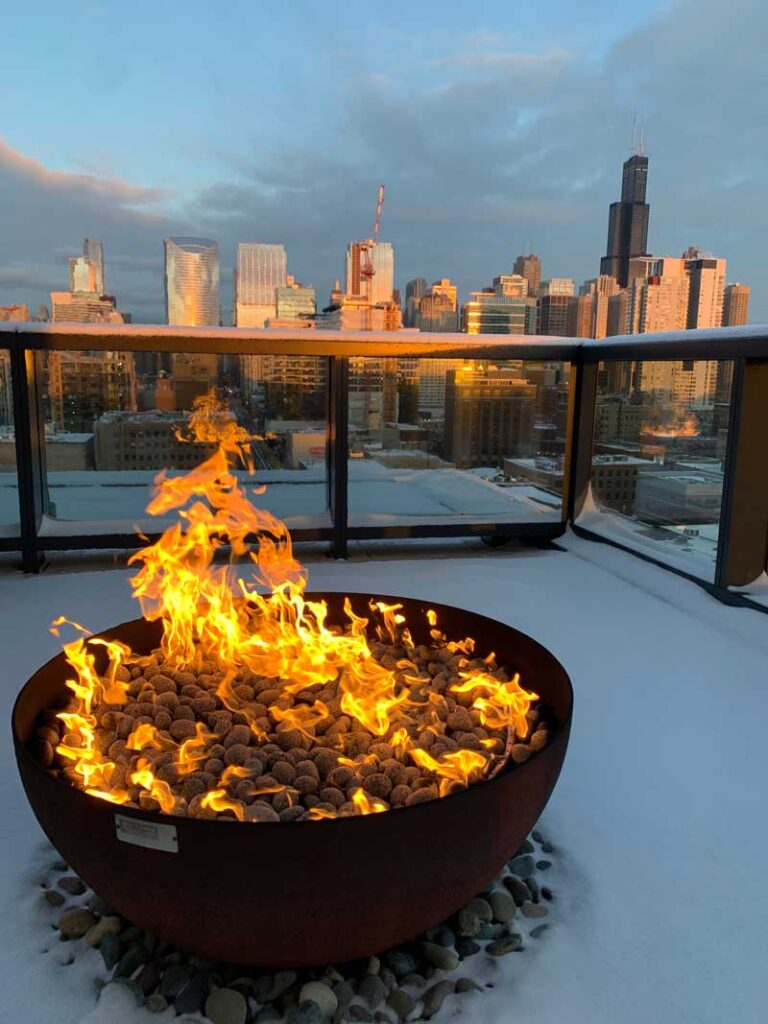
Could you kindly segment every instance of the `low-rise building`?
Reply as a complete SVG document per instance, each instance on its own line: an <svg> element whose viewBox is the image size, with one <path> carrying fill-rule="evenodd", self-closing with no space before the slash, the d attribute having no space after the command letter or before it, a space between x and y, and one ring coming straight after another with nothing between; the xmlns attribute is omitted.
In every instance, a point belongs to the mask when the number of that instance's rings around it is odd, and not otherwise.
<svg viewBox="0 0 768 1024"><path fill-rule="evenodd" d="M94 423L94 446L95 468L99 470L131 470L192 469L215 451L215 445L182 440L187 426L187 417L176 412L147 411L139 413L106 413Z"/></svg>

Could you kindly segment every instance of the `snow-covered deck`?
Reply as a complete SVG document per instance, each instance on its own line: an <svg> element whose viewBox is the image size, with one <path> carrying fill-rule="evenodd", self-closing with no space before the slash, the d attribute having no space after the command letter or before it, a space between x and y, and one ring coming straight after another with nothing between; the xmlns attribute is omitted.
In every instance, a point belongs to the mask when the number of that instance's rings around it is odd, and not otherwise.
<svg viewBox="0 0 768 1024"><path fill-rule="evenodd" d="M524 1024L719 1024L762 1020L768 1000L768 975L765 970L768 885L765 880L768 816L765 812L768 618L756 611L722 606L695 585L614 549L567 535L560 551L487 551L473 544L395 550L379 544L356 548L350 563L310 562L312 588L359 589L438 599L507 620L549 646L571 673L576 699L572 739L563 774L542 822L560 851L550 879L558 898L554 925L535 946L495 963L494 987L471 999L446 1002L437 1021L458 1014L469 1022ZM0 698L5 725L0 790L3 838L0 866L0 1019L18 1024L118 1024L159 1019L141 1011L118 1017L97 1005L93 979L101 964L96 951L67 968L38 952L50 943L51 930L33 913L35 880L49 856L18 782L9 739L9 713L18 686L58 648L46 625L61 612L98 630L136 615L124 572L79 570L25 577L4 568L0 574L0 640L3 662Z"/></svg>

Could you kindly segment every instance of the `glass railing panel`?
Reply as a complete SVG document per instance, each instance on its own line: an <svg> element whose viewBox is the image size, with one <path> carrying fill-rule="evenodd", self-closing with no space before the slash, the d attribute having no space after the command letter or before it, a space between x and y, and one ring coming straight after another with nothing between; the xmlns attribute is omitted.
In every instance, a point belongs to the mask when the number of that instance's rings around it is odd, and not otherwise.
<svg viewBox="0 0 768 1024"><path fill-rule="evenodd" d="M560 522L562 510L563 470L568 402L568 364L512 360L488 363L475 360L399 358L350 359L349 408L349 491L350 525L374 527L536 523Z"/></svg>
<svg viewBox="0 0 768 1024"><path fill-rule="evenodd" d="M16 448L11 375L10 352L0 349L0 538L18 537L20 531L19 514L18 483L16 469Z"/></svg>
<svg viewBox="0 0 768 1024"><path fill-rule="evenodd" d="M578 524L671 566L713 582L716 561L733 372L733 361L695 360L607 362L600 365L595 419L590 491Z"/></svg>
<svg viewBox="0 0 768 1024"><path fill-rule="evenodd" d="M181 441L195 398L213 388L227 403L238 422L254 436L250 450L256 475L240 474L250 485L267 487L254 502L286 521L294 528L327 525L325 450L326 359L291 357L65 351L47 353L44 377L47 479L49 504L45 532L131 533L132 524L153 532L165 524L146 515L145 511L157 472L177 473L191 469L211 453L208 446Z"/></svg>

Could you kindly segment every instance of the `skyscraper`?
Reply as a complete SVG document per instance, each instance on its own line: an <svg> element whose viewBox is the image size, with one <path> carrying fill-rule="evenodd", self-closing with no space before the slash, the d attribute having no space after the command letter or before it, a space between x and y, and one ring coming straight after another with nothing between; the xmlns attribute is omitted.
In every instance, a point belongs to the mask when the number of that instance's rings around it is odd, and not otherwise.
<svg viewBox="0 0 768 1024"><path fill-rule="evenodd" d="M610 205L606 256L601 259L600 273L615 278L623 288L627 286L630 274L630 259L646 254L650 206L645 202L649 159L641 151L629 157L623 164L621 200Z"/></svg>
<svg viewBox="0 0 768 1024"><path fill-rule="evenodd" d="M425 278L422 277L409 280L406 285L405 296L405 307L403 311L403 323L404 327L408 328L416 326L416 319L421 301L427 292L427 284Z"/></svg>
<svg viewBox="0 0 768 1024"><path fill-rule="evenodd" d="M502 275L495 278L492 287L479 291L470 293L470 300L462 306L461 331L471 334L497 333L508 334L534 334L536 329L536 299L527 296L528 281L519 275Z"/></svg>
<svg viewBox="0 0 768 1024"><path fill-rule="evenodd" d="M393 301L394 279L394 253L392 244L387 242L378 242L374 247L370 241L349 242L346 258L346 295L366 296L372 305ZM369 279L370 285L366 284L365 276L361 272L363 266L365 250L369 253L374 272L373 277Z"/></svg>
<svg viewBox="0 0 768 1024"><path fill-rule="evenodd" d="M725 287L725 293L723 315L723 326L738 326L747 324L749 316L750 287L739 283L735 283Z"/></svg>
<svg viewBox="0 0 768 1024"><path fill-rule="evenodd" d="M716 327L722 326L725 289L726 265L728 261L710 256L701 256L685 260L685 266L690 282L688 313L688 328L693 329L697 328Z"/></svg>
<svg viewBox="0 0 768 1024"><path fill-rule="evenodd" d="M287 257L283 244L253 243L239 243L237 249L237 262L235 270L235 325L242 327L263 327L266 320L275 318L277 314L276 289L285 287L287 282Z"/></svg>
<svg viewBox="0 0 768 1024"><path fill-rule="evenodd" d="M520 255L516 258L513 270L513 274L523 276L528 281L528 294L533 296L537 294L541 279L541 259L532 253L528 255Z"/></svg>
<svg viewBox="0 0 768 1024"><path fill-rule="evenodd" d="M215 241L203 238L182 236L164 239L166 318L169 325L198 326L218 326L220 319L219 292L219 247Z"/></svg>
<svg viewBox="0 0 768 1024"><path fill-rule="evenodd" d="M105 294L105 275L103 246L101 242L89 238L85 238L83 244L83 255L92 262L95 272L95 291L100 296Z"/></svg>
<svg viewBox="0 0 768 1024"><path fill-rule="evenodd" d="M562 337L567 336L568 310L572 296L565 294L548 294L541 297L539 301L539 316L537 333L541 335Z"/></svg>

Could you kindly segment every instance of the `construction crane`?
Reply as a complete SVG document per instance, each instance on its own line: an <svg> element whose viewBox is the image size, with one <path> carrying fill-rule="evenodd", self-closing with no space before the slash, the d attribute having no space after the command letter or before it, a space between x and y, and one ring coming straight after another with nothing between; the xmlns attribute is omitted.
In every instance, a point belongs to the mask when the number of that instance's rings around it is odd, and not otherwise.
<svg viewBox="0 0 768 1024"><path fill-rule="evenodd" d="M372 237L361 245L360 262L360 276L366 283L365 293L370 303L372 295L372 279L375 274L375 267L373 259L373 255L378 242L385 191L385 187L383 183L379 187L376 213Z"/></svg>

